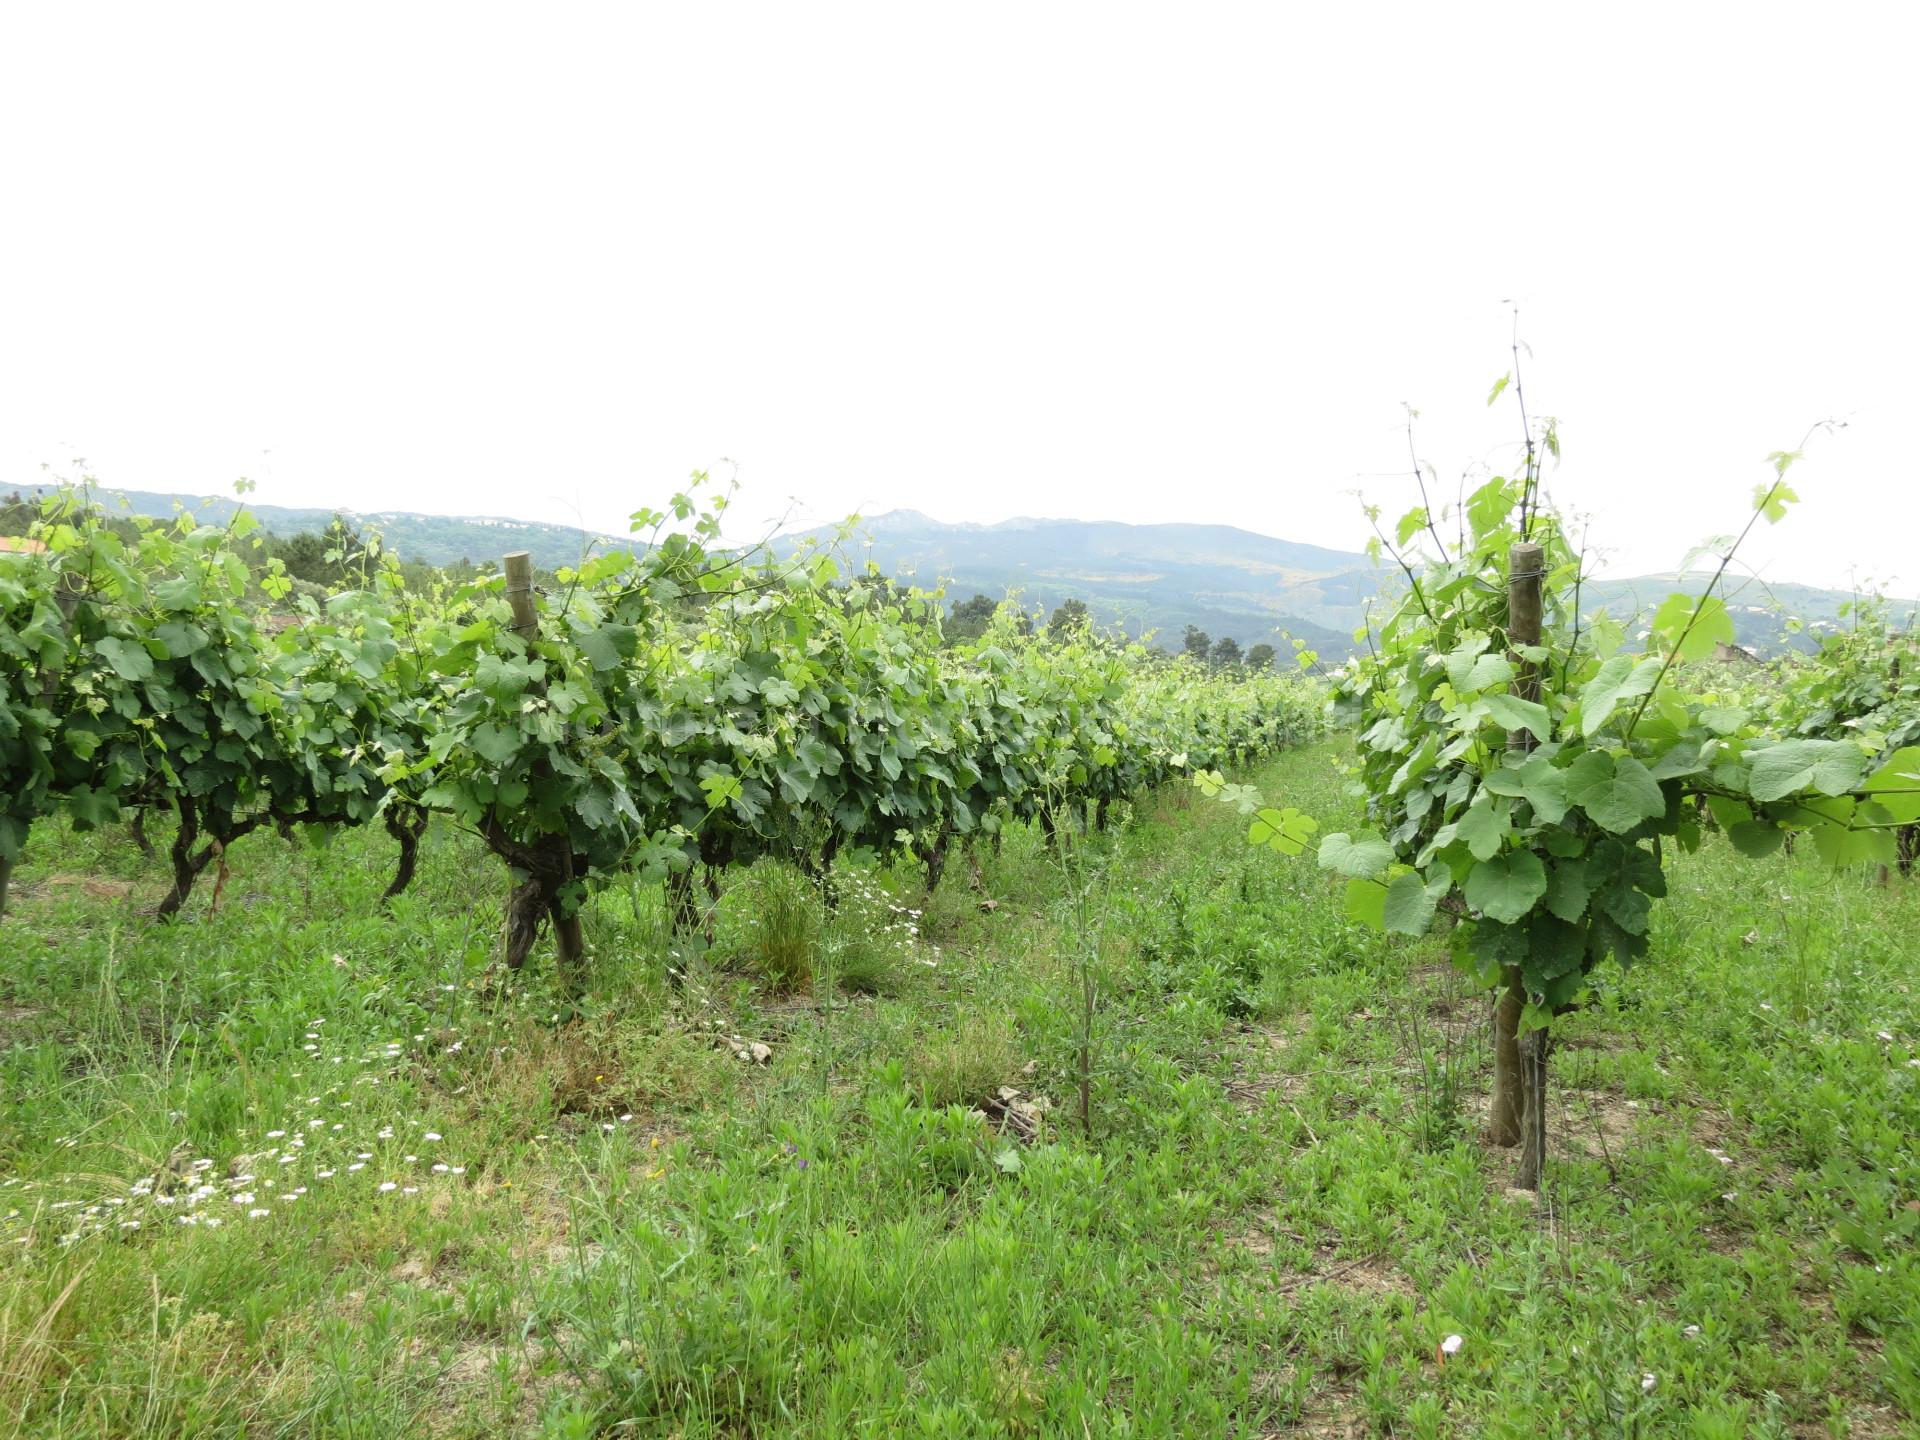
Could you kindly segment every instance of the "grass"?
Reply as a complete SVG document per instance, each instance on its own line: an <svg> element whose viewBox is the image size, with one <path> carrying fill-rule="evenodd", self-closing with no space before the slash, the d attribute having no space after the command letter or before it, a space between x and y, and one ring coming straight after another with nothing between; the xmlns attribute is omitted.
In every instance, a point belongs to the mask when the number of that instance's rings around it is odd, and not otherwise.
<svg viewBox="0 0 1920 1440"><path fill-rule="evenodd" d="M1324 876L1248 847L1230 810L1167 792L1065 868L1022 832L982 863L991 909L959 865L924 899L915 875L843 863L838 908L818 911L792 875L764 869L731 878L712 943L671 987L657 894L602 895L586 918L596 968L587 1000L568 1006L550 986L544 951L516 978L490 969L504 876L458 834L433 834L415 888L383 917L384 836L344 836L320 850L259 837L236 849L222 907L164 928L139 915L162 879L119 835L37 834L0 933L0 1424L47 1436L1260 1436L1780 1436L1913 1434L1920 1411L1920 1002L1915 999L1916 887L1820 873L1806 857L1743 862L1716 844L1678 864L1648 964L1606 982L1556 1055L1551 1184L1539 1203L1509 1192L1513 1158L1475 1140L1487 1079L1484 1000L1465 991L1436 944L1409 947L1352 928ZM1347 809L1327 746L1283 757L1253 779L1331 822ZM1089 1039L1091 1140L1078 1120L1081 1053Z"/></svg>

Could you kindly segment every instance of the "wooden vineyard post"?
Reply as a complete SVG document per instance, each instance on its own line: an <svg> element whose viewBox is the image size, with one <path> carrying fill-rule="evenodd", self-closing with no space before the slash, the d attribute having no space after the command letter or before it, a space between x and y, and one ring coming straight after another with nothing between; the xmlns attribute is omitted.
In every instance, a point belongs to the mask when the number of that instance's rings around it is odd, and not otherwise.
<svg viewBox="0 0 1920 1440"><path fill-rule="evenodd" d="M542 873L530 876L530 883L537 883L553 930L562 978L570 985L576 985L584 972L585 958L584 934L577 910L569 910L562 893L576 879L570 837L563 835L545 837L537 848L544 852ZM531 643L538 633L538 615L534 600L530 552L520 551L503 556L506 595L512 612L515 632ZM544 776L544 763L534 766L533 784L538 785ZM509 937L514 928L510 915Z"/></svg>
<svg viewBox="0 0 1920 1440"><path fill-rule="evenodd" d="M503 560L507 598L513 614L515 632L530 641L536 636L538 628L538 619L533 597L531 553L522 551L507 554Z"/></svg>
<svg viewBox="0 0 1920 1440"><path fill-rule="evenodd" d="M1495 1077L1488 1135L1491 1144L1510 1147L1521 1142L1526 1114L1521 1047L1518 1030L1525 997L1519 969L1508 967L1494 1019ZM1529 542L1512 546L1509 556L1508 639L1517 673L1511 689L1518 698L1538 702L1540 690L1539 668L1519 653L1519 647L1539 644L1541 634L1543 546ZM1509 748L1530 749L1535 741L1528 730L1510 731ZM1526 1156L1523 1149L1522 1168L1524 1173Z"/></svg>

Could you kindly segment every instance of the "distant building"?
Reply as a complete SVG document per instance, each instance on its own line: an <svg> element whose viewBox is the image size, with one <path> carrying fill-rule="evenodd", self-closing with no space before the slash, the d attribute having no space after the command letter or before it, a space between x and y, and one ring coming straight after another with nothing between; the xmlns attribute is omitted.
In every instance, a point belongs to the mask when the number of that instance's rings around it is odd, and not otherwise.
<svg viewBox="0 0 1920 1440"><path fill-rule="evenodd" d="M0 552L21 553L44 553L47 548L44 542L32 538L0 536Z"/></svg>

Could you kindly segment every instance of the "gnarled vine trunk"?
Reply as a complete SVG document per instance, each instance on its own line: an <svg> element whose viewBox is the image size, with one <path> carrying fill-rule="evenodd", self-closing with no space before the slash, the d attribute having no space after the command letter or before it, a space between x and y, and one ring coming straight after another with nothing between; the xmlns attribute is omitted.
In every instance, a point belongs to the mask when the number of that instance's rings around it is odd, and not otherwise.
<svg viewBox="0 0 1920 1440"><path fill-rule="evenodd" d="M385 827L401 848L394 876L380 898L383 906L408 889L416 873L419 843L428 825L430 814L424 808L411 805L395 805L386 812Z"/></svg>
<svg viewBox="0 0 1920 1440"><path fill-rule="evenodd" d="M175 802L180 823L168 855L174 883L155 912L158 918L169 919L178 914L189 897L199 876L217 860L224 866L225 851L234 842L275 817L265 810L243 819L204 817L198 804L189 796L179 795Z"/></svg>
<svg viewBox="0 0 1920 1440"><path fill-rule="evenodd" d="M927 880L926 888L929 896L937 889L943 874L954 830L951 819L944 821L930 841L916 847L925 868Z"/></svg>
<svg viewBox="0 0 1920 1440"><path fill-rule="evenodd" d="M569 839L560 835L542 835L530 843L513 840L495 816L484 816L480 830L490 849L523 876L509 896L506 920L505 959L509 969L520 969L537 940L543 923L551 920L564 983L576 985L582 977L585 958L584 937L577 911L566 906L565 891L575 878L576 866Z"/></svg>

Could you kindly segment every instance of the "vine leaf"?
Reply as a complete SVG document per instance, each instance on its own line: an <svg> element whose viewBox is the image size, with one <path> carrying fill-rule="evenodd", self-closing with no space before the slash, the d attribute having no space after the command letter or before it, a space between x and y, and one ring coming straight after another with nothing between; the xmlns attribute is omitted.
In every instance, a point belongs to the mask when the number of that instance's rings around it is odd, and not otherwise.
<svg viewBox="0 0 1920 1440"><path fill-rule="evenodd" d="M1568 799L1583 810L1596 824L1613 833L1624 833L1646 820L1665 814L1666 802L1659 784L1643 764L1630 756L1588 750L1567 769L1566 790Z"/></svg>
<svg viewBox="0 0 1920 1440"><path fill-rule="evenodd" d="M1908 746L1897 751L1868 778L1861 789L1872 794L1877 802L1885 807L1894 823L1905 824L1920 822L1920 746Z"/></svg>
<svg viewBox="0 0 1920 1440"><path fill-rule="evenodd" d="M1395 857L1392 848L1383 838L1364 832L1356 837L1343 832L1333 832L1323 838L1318 851L1319 867L1353 878L1370 878L1379 876L1387 870Z"/></svg>
<svg viewBox="0 0 1920 1440"><path fill-rule="evenodd" d="M1431 926L1439 900L1452 886L1451 876L1443 873L1440 879L1430 884L1415 871L1407 871L1395 877L1385 888L1381 917L1383 928L1391 933L1417 937L1425 934Z"/></svg>
<svg viewBox="0 0 1920 1440"><path fill-rule="evenodd" d="M1512 924L1530 911L1545 893L1548 884L1544 865L1538 856L1528 850L1516 850L1476 864L1468 876L1464 888L1464 896L1469 905L1490 918L1505 924Z"/></svg>
<svg viewBox="0 0 1920 1440"><path fill-rule="evenodd" d="M1857 830L1835 825L1817 826L1811 833L1817 851L1826 863L1835 867L1873 864L1892 865L1897 857L1893 835L1887 830Z"/></svg>
<svg viewBox="0 0 1920 1440"><path fill-rule="evenodd" d="M1376 879L1354 878L1349 881L1346 891L1345 912L1349 919L1375 930L1385 929L1385 908L1389 887Z"/></svg>
<svg viewBox="0 0 1920 1440"><path fill-rule="evenodd" d="M1535 755L1518 767L1507 767L1492 772L1485 778L1485 788L1494 794L1525 799L1532 807L1536 817L1545 824L1558 825L1570 808L1566 791L1566 771L1556 767L1546 757Z"/></svg>
<svg viewBox="0 0 1920 1440"><path fill-rule="evenodd" d="M109 636L99 640L95 647L120 678L135 683L146 680L154 674L153 658L142 645L128 640Z"/></svg>
<svg viewBox="0 0 1920 1440"><path fill-rule="evenodd" d="M1509 808L1503 804L1485 801L1472 805L1457 822L1457 834L1477 860L1488 860L1498 853L1512 829Z"/></svg>
<svg viewBox="0 0 1920 1440"><path fill-rule="evenodd" d="M1267 807L1259 810L1249 828L1249 842L1258 846L1265 846L1285 855L1299 855L1319 825L1315 820L1294 808L1279 809Z"/></svg>
<svg viewBox="0 0 1920 1440"><path fill-rule="evenodd" d="M1745 820L1734 824L1727 829L1728 839L1739 853L1750 858L1759 858L1769 855L1782 848L1786 833L1775 825L1765 821Z"/></svg>
<svg viewBox="0 0 1920 1440"><path fill-rule="evenodd" d="M1605 662L1579 693L1582 734L1589 739L1602 727L1621 702L1647 694L1657 681L1662 666L1658 658L1650 657L1638 660L1630 656L1615 656Z"/></svg>
<svg viewBox="0 0 1920 1440"><path fill-rule="evenodd" d="M1570 924L1578 922L1585 915L1594 881L1586 862L1578 859L1565 861L1553 867L1544 899L1545 908L1560 919Z"/></svg>
<svg viewBox="0 0 1920 1440"><path fill-rule="evenodd" d="M1735 637L1734 623L1725 603L1717 597L1696 598L1682 593L1674 593L1657 609L1650 628L1683 662L1705 659L1720 643L1731 644Z"/></svg>
<svg viewBox="0 0 1920 1440"><path fill-rule="evenodd" d="M1825 795L1843 795L1858 783L1867 765L1867 754L1855 743L1843 740L1799 740L1780 743L1756 753L1747 784L1752 798L1763 802L1781 799L1809 787Z"/></svg>
<svg viewBox="0 0 1920 1440"><path fill-rule="evenodd" d="M1483 697L1482 701L1491 717L1506 731L1527 730L1543 743L1551 741L1551 725L1549 713L1545 705L1508 694L1496 693Z"/></svg>

